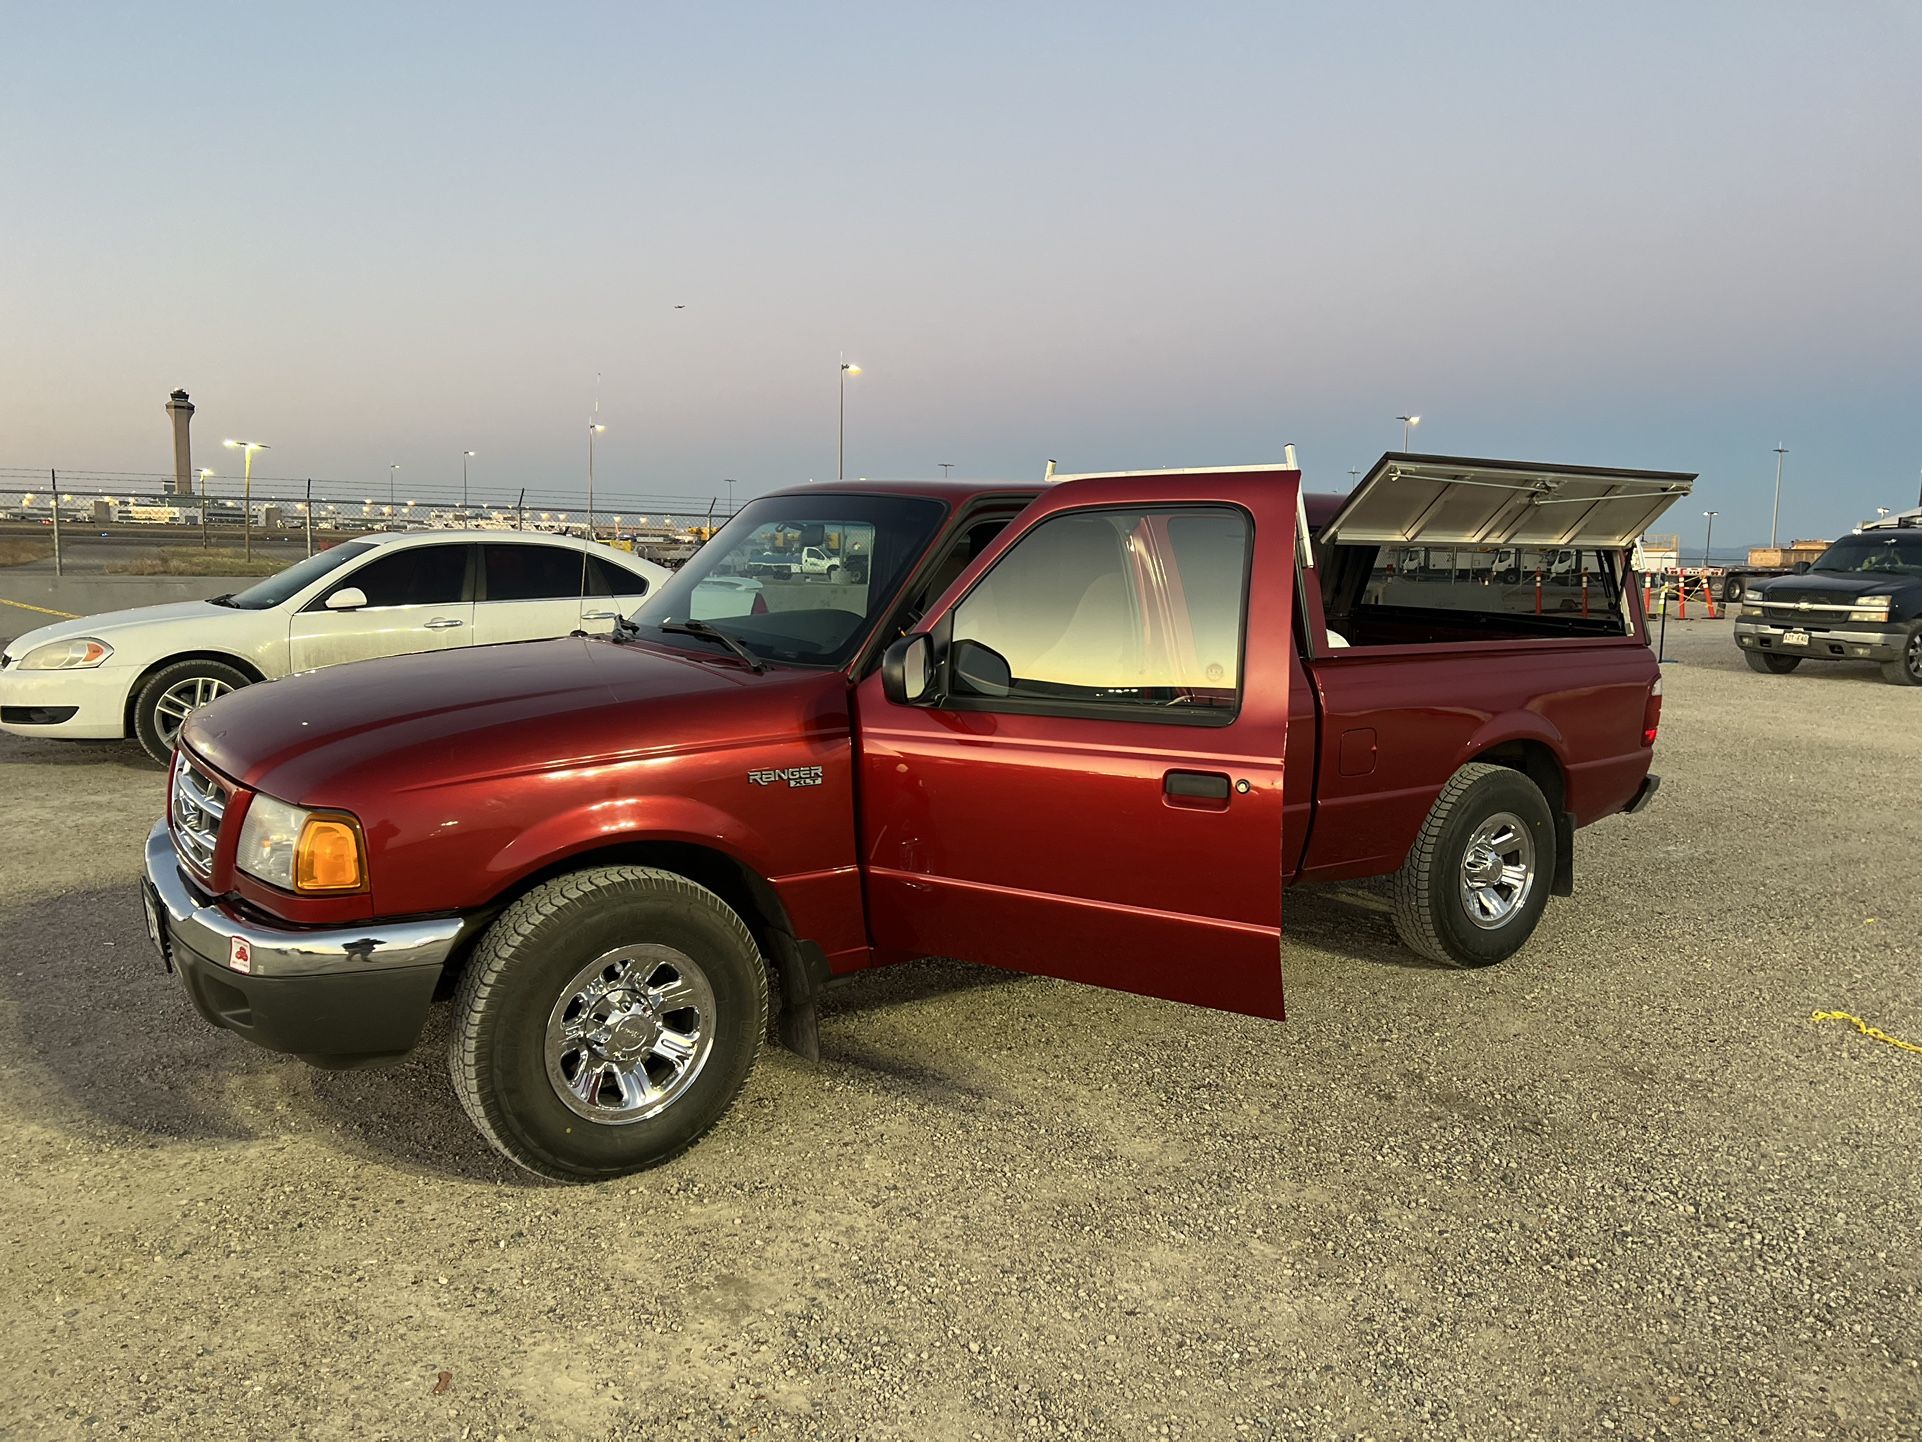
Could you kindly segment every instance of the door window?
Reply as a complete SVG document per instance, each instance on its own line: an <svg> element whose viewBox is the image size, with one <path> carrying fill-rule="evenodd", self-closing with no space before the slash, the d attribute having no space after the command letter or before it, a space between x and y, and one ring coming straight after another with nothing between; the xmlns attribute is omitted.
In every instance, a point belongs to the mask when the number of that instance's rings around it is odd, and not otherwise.
<svg viewBox="0 0 1922 1442"><path fill-rule="evenodd" d="M351 587L364 591L369 608L417 605L445 605L463 602L466 592L467 546L459 544L407 548L393 551L346 575L328 593ZM320 609L325 597L315 601L310 609Z"/></svg>
<svg viewBox="0 0 1922 1442"><path fill-rule="evenodd" d="M528 601L578 598L584 591L584 567L593 559L571 549L539 544L485 544L483 548L485 575L485 601Z"/></svg>
<svg viewBox="0 0 1922 1442"><path fill-rule="evenodd" d="M949 699L965 707L1082 714L1089 711L1132 719L1211 724L1229 722L1238 703L1250 530L1246 514L1223 506L1069 513L1042 522L1012 547L955 610L949 654Z"/></svg>

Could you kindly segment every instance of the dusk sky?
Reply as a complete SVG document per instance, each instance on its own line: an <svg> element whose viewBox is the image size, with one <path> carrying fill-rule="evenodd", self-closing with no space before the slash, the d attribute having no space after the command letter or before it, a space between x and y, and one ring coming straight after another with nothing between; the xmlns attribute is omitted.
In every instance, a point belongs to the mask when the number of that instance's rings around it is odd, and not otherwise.
<svg viewBox="0 0 1922 1442"><path fill-rule="evenodd" d="M737 476L741 495L835 473L837 354L865 367L847 388L849 474L1037 477L1050 456L1066 470L1264 462L1296 442L1311 485L1329 490L1399 441L1398 412L1420 412L1416 450L1701 471L1698 495L1672 525L1699 546L1702 509L1718 508L1717 545L1767 541L1775 444L1789 446L1782 535L1832 536L1880 506L1916 505L1922 467L1922 4L1254 6L1117 4L9 6L1 74L0 466L159 473L171 465L165 394L193 392L198 464L231 468L223 434L271 442L261 472L383 486L392 461L418 486L457 484L463 448L488 486L579 484L597 371L601 376L603 493L710 493Z"/></svg>

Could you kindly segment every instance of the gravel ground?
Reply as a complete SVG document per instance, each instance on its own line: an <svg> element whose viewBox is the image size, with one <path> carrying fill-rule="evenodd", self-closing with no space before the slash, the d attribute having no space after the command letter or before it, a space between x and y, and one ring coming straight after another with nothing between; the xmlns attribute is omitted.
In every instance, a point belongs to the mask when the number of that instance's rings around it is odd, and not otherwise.
<svg viewBox="0 0 1922 1442"><path fill-rule="evenodd" d="M1577 897L1555 902L1530 949L1485 973L1432 969L1398 948L1377 893L1290 893L1285 1026L935 962L869 976L834 995L818 1065L770 1051L728 1122L681 1160L636 1179L587 1189L534 1186L496 1161L463 1120L443 1075L444 1018L408 1065L336 1075L270 1056L202 1025L147 952L134 878L163 779L123 748L0 740L0 1296L0 1432L8 1436L538 1438L1922 1437L1922 1058L1809 1016L1838 1008L1921 1042L1922 696L1841 665L1774 679L1744 669L1722 623L1671 627L1661 794L1649 812L1581 832Z"/></svg>

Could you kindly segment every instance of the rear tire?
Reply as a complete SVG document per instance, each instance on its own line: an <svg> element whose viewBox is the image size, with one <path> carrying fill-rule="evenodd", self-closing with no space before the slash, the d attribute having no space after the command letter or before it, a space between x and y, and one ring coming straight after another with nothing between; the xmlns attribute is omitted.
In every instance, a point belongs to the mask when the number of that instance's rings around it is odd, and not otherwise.
<svg viewBox="0 0 1922 1442"><path fill-rule="evenodd" d="M170 764L180 728L189 713L219 696L251 684L252 678L232 665L204 659L188 659L162 667L145 682L134 704L134 735L146 754L163 765Z"/></svg>
<svg viewBox="0 0 1922 1442"><path fill-rule="evenodd" d="M1910 627L1905 639L1902 656L1895 660L1883 663L1881 667L1883 679L1891 684L1907 686L1922 686L1922 621Z"/></svg>
<svg viewBox="0 0 1922 1442"><path fill-rule="evenodd" d="M768 971L742 919L718 895L673 872L619 865L583 870L545 882L516 901L489 927L463 975L456 995L449 1058L454 1089L478 1130L504 1156L536 1176L570 1182L610 1178L651 1167L678 1155L719 1121L738 1095L758 1055L768 1019Z"/></svg>
<svg viewBox="0 0 1922 1442"><path fill-rule="evenodd" d="M1742 601L1745 593L1743 578L1739 576L1729 576L1724 579L1721 598L1724 603L1736 603Z"/></svg>
<svg viewBox="0 0 1922 1442"><path fill-rule="evenodd" d="M1758 673L1780 675L1787 674L1795 670L1804 658L1797 656L1787 656L1772 652L1751 650L1743 653L1750 668Z"/></svg>
<svg viewBox="0 0 1922 1442"><path fill-rule="evenodd" d="M1441 791L1394 881L1394 919L1398 935L1411 950L1435 962L1466 968L1489 966L1513 954L1529 940L1546 906L1557 862L1554 818L1542 792L1525 774L1505 766L1472 762L1456 772Z"/></svg>

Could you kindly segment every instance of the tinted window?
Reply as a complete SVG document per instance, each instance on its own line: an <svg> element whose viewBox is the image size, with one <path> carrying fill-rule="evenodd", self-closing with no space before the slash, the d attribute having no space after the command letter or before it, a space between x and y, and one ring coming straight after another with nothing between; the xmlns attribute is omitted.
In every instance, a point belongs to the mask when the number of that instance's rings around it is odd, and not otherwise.
<svg viewBox="0 0 1922 1442"><path fill-rule="evenodd" d="M364 591L369 607L452 604L464 600L467 557L467 547L459 544L410 548L394 551L345 576L330 592L354 586Z"/></svg>
<svg viewBox="0 0 1922 1442"><path fill-rule="evenodd" d="M1109 511L1059 516L1040 524L1003 556L956 610L952 639L985 645L1007 661L1009 699L1019 702L1066 702L1168 713L1172 709L1232 709L1238 692L1249 533L1244 514L1217 506L1161 511ZM958 696L984 695L959 673L951 681Z"/></svg>
<svg viewBox="0 0 1922 1442"><path fill-rule="evenodd" d="M1362 596L1361 610L1370 607L1462 611L1499 615L1568 614L1596 617L1619 613L1619 588L1611 556L1590 549L1526 547L1384 547L1378 552Z"/></svg>
<svg viewBox="0 0 1922 1442"><path fill-rule="evenodd" d="M595 596L637 598L644 596L650 588L646 579L605 558L594 557L590 559L588 574L588 593Z"/></svg>
<svg viewBox="0 0 1922 1442"><path fill-rule="evenodd" d="M516 601L578 598L583 592L585 555L558 547L530 544L488 544L483 546L485 573L484 599L491 601Z"/></svg>
<svg viewBox="0 0 1922 1442"><path fill-rule="evenodd" d="M365 542L347 542L322 551L234 595L228 604L241 609L263 610L282 603L316 580L374 548Z"/></svg>

